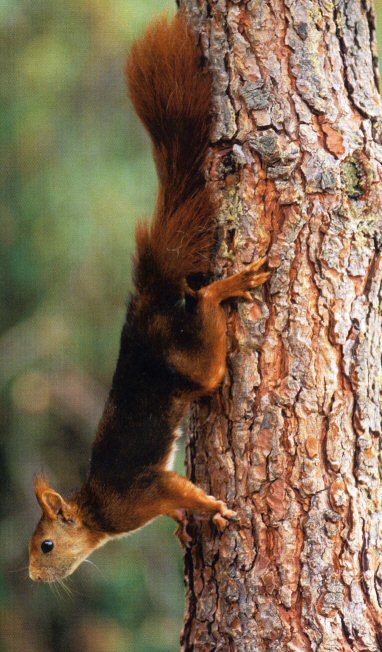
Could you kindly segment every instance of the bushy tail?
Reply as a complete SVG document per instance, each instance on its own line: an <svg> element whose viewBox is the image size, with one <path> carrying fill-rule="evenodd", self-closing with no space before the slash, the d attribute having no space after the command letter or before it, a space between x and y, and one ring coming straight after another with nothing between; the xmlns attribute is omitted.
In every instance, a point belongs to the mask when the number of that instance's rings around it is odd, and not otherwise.
<svg viewBox="0 0 382 652"><path fill-rule="evenodd" d="M209 142L211 97L211 76L202 66L202 58L195 36L182 13L178 14L172 22L164 18L156 20L141 39L136 42L131 51L127 65L127 75L130 97L137 113L151 136L159 180L159 194L154 218L151 224L140 225L137 230L136 281L139 289L156 281L178 285L185 276L206 271L209 266L210 255L215 242L213 220L215 211L210 191L206 188L203 169Z"/></svg>

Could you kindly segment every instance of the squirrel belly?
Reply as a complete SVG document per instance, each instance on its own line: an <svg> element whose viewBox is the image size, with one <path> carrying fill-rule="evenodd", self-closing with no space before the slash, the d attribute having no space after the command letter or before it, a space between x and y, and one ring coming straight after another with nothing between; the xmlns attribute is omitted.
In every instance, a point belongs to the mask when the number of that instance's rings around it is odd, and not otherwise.
<svg viewBox="0 0 382 652"><path fill-rule="evenodd" d="M88 479L73 499L65 500L39 476L34 488L43 513L30 545L30 576L35 580L50 581L67 576L95 549L112 538L139 528L163 513L181 522L185 510L211 513L217 526L222 529L235 514L227 506L168 468L179 426L193 401L214 391L222 381L226 370L226 321L222 303L232 297L251 299L250 290L264 283L270 274L259 271L266 258L254 262L239 273L196 290L189 286L190 278L207 271L215 243L216 208L203 173L209 142L211 111L211 76L203 67L196 39L182 13L171 22L164 19L157 20L133 47L127 66L127 78L133 106L151 136L159 181L157 206L151 223L138 225L134 277L135 290L130 300L121 338L119 355L110 393L93 444Z"/></svg>

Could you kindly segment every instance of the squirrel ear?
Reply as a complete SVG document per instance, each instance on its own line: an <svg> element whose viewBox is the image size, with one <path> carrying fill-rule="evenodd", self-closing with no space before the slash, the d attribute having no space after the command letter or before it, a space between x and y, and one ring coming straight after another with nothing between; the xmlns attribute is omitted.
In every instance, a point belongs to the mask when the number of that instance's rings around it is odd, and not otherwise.
<svg viewBox="0 0 382 652"><path fill-rule="evenodd" d="M70 507L65 501L60 494L51 489L47 489L47 490L43 492L41 496L41 500L43 505L43 509L49 517L54 518L60 518L66 522L73 522L73 518L72 511Z"/></svg>
<svg viewBox="0 0 382 652"><path fill-rule="evenodd" d="M34 487L35 493L37 500L39 503L41 508L44 509L44 504L42 500L42 495L46 490L50 489L48 482L42 474L39 474L34 477Z"/></svg>
<svg viewBox="0 0 382 652"><path fill-rule="evenodd" d="M60 518L67 522L73 522L73 511L69 504L63 499L61 495L52 489L48 484L43 476L37 476L35 480L35 494L42 510L47 516L53 519Z"/></svg>

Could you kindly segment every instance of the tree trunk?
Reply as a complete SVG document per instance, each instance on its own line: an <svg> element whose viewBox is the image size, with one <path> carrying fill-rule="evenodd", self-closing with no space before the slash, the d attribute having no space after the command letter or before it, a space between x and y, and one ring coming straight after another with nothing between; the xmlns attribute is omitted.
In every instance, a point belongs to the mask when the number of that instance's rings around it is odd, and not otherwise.
<svg viewBox="0 0 382 652"><path fill-rule="evenodd" d="M373 10L371 0L181 0L201 34L204 50L215 78L216 126L209 175L222 201L220 250L215 262L216 273L232 273L256 258L268 254L272 276L267 286L256 291L257 301L227 308L231 346L228 356L229 373L219 394L195 408L188 450L188 468L191 479L238 511L241 523L233 523L220 535L210 522L191 521L193 544L185 554L187 606L182 642L185 651L382 651L382 499L379 462L381 423L381 198L382 129Z"/></svg>

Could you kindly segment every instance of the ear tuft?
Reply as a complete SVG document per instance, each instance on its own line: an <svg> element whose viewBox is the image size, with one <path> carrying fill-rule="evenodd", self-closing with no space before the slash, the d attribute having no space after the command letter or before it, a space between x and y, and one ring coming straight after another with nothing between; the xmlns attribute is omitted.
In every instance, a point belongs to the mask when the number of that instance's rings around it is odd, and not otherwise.
<svg viewBox="0 0 382 652"><path fill-rule="evenodd" d="M50 487L43 475L39 475L35 477L34 484L36 497L42 510L49 518L54 519L60 518L66 522L73 522L73 511L70 505L64 500L60 494Z"/></svg>
<svg viewBox="0 0 382 652"><path fill-rule="evenodd" d="M34 489L37 500L43 510L42 496L45 491L49 489L50 489L50 487L44 475L42 474L36 474L34 477Z"/></svg>

